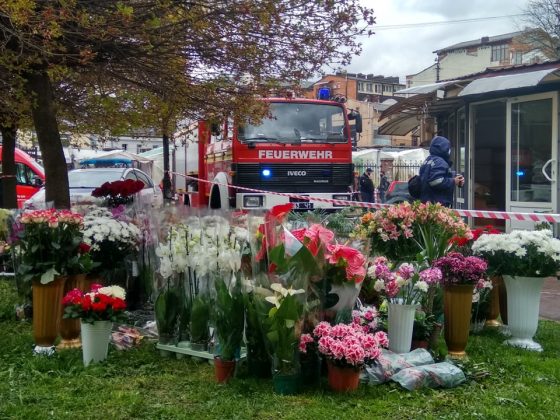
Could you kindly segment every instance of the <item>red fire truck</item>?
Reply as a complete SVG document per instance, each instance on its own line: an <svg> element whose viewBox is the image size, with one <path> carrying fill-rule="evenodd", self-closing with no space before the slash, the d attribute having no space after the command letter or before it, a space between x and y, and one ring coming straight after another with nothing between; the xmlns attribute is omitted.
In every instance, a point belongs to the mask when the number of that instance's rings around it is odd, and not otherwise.
<svg viewBox="0 0 560 420"><path fill-rule="evenodd" d="M305 197L317 197L329 199L350 200L349 187L353 182L352 145L352 132L350 120L356 121L352 126L355 132L361 132L361 116L355 111L348 112L343 103L329 100L280 98L262 99L269 103L269 115L258 124L242 123L237 124L230 120L215 126L203 122L199 124L199 178L217 182L217 184L199 183L199 205L208 205L212 208L267 209L279 204L293 202L296 209L336 209L335 204L248 191L232 187L246 187L272 192L290 193Z"/></svg>

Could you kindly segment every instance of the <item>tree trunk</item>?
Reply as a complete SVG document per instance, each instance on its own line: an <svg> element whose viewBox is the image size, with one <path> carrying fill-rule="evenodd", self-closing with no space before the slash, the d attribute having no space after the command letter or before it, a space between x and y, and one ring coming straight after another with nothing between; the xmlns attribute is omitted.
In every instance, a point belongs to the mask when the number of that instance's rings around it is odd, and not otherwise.
<svg viewBox="0 0 560 420"><path fill-rule="evenodd" d="M163 195L164 199L172 199L172 186L169 172L170 168L169 155L169 137L165 132L162 139L163 143L163 159L164 173L162 182L163 186Z"/></svg>
<svg viewBox="0 0 560 420"><path fill-rule="evenodd" d="M0 180L1 182L1 190L0 205L2 208L13 209L17 208L16 179L15 175L16 173L15 159L16 129L15 125L2 125L0 129L2 136L2 172Z"/></svg>
<svg viewBox="0 0 560 420"><path fill-rule="evenodd" d="M70 204L67 168L56 117L56 111L50 78L46 70L42 69L27 75L27 88L34 98L34 105L32 109L32 115L45 170L46 181L45 185L46 191L46 203L53 202L55 208L69 208Z"/></svg>

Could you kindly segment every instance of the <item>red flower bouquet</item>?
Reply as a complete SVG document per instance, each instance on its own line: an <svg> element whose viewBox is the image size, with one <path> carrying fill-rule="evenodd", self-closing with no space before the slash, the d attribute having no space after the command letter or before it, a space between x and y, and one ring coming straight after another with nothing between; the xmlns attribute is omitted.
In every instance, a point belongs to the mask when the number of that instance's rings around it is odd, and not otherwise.
<svg viewBox="0 0 560 420"><path fill-rule="evenodd" d="M94 197L107 199L108 205L111 207L117 207L120 205L129 204L132 200L132 196L141 191L144 187L143 181L127 179L128 180L122 180L110 182L106 182L99 187L93 190L91 194Z"/></svg>
<svg viewBox="0 0 560 420"><path fill-rule="evenodd" d="M124 312L126 308L125 297L125 290L118 286L113 286L103 287L98 284L93 284L89 293L83 293L78 289L74 289L68 292L64 297L62 303L64 307L64 318L81 318L82 322L88 323L92 323L96 321L105 321L118 322L126 319Z"/></svg>

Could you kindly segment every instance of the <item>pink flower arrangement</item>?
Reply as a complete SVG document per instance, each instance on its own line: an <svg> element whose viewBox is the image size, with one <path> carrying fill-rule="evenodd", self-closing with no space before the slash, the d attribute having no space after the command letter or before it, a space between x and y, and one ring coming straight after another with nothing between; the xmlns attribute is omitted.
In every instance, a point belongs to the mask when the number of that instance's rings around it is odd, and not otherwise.
<svg viewBox="0 0 560 420"><path fill-rule="evenodd" d="M388 347L388 340L386 334L380 331L374 334L365 332L361 325L353 322L351 325L339 324L332 326L325 322L321 322L315 328L312 335L306 334L303 340L307 345L312 342L316 342L319 353L323 355L333 363L338 366L359 368L365 364L376 360L381 355L381 347Z"/></svg>
<svg viewBox="0 0 560 420"><path fill-rule="evenodd" d="M429 268L421 270L409 263L403 263L394 270L392 266L383 256L375 259L373 263L368 269L368 277L375 281L374 285L374 289L392 303L409 304L418 304L422 302L430 287L438 284L442 277L441 271L437 268Z"/></svg>
<svg viewBox="0 0 560 420"><path fill-rule="evenodd" d="M330 280L335 283L353 282L358 283L362 282L366 274L366 259L362 253L355 248L333 242L335 236L332 231L318 224L314 224L307 228L303 228L291 231L295 238L299 240L311 253L312 255L321 259L326 264L325 268L326 272L325 276Z"/></svg>
<svg viewBox="0 0 560 420"><path fill-rule="evenodd" d="M442 278L441 283L445 285L466 284L472 284L477 285L481 279L483 279L487 269L487 264L482 258L471 256L466 257L462 254L457 252L452 252L447 255L439 259L434 262L434 267L440 269L442 273Z"/></svg>
<svg viewBox="0 0 560 420"><path fill-rule="evenodd" d="M443 247L448 247L450 239L454 237L472 238L472 234L469 228L454 211L439 204L415 202L411 204L407 202L385 207L372 213L366 213L361 219L361 223L356 227L355 235L359 237L370 238L372 242L372 251L384 255L395 261L410 260L422 251L428 248L431 242L441 243ZM443 254L446 249L438 249L439 254L434 259Z"/></svg>

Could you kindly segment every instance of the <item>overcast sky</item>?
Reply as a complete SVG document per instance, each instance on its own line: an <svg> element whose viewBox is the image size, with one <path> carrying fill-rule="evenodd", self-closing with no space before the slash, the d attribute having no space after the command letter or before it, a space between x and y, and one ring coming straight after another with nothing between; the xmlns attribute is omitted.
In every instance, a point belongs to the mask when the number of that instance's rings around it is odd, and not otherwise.
<svg viewBox="0 0 560 420"><path fill-rule="evenodd" d="M363 51L361 56L355 58L347 70L351 72L371 73L389 76L399 76L404 83L406 74L414 74L434 63L435 55L433 51L460 42L517 31L524 26L521 18L508 18L439 25L432 25L401 29L383 29L384 26L457 20L518 14L526 7L528 0L411 0L362 0L363 4L374 9L377 29L372 37L363 39Z"/></svg>

